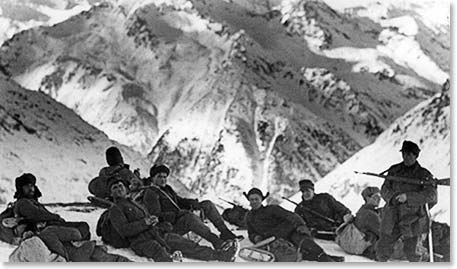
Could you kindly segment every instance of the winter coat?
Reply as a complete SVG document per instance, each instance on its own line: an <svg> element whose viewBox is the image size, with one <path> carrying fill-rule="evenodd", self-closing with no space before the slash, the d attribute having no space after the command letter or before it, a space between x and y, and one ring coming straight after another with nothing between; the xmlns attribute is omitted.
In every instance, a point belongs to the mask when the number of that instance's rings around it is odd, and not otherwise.
<svg viewBox="0 0 457 269"><path fill-rule="evenodd" d="M23 228L18 232L20 237L22 233L29 230L35 232L39 230L39 228L43 228L47 225L58 223L62 220L60 216L49 211L40 203L36 199L32 199L23 197L17 200L14 207L14 212L15 216L19 218L24 218L18 223L23 224ZM37 226L42 225L39 227Z"/></svg>
<svg viewBox="0 0 457 269"><path fill-rule="evenodd" d="M167 185L164 187L152 186L144 191L143 196L138 197L137 200L139 202L147 209L150 214L158 216L160 221L166 221L175 224L178 217L188 211L182 211L191 208L197 208L199 207L197 199L190 199L181 197L175 192L171 186Z"/></svg>
<svg viewBox="0 0 457 269"><path fill-rule="evenodd" d="M331 231L344 221L343 218L345 214L351 213L350 210L341 203L337 201L334 197L327 193L321 193L315 194L312 199L307 201L303 200L295 209L295 213L296 213L303 218L309 228L314 228L318 230L327 231ZM336 225L329 222L321 218L317 217L303 208L309 209L321 214L327 217L336 221Z"/></svg>
<svg viewBox="0 0 457 269"><path fill-rule="evenodd" d="M147 225L145 221L146 213L144 208L128 199L120 199L115 201L116 206L112 206L109 210L109 218L112 224L115 229L122 237L127 239L132 244L149 240L154 236L148 234L148 230L150 230L152 226Z"/></svg>
<svg viewBox="0 0 457 269"><path fill-rule="evenodd" d="M381 189L381 196L386 201L386 205L383 211L381 223L381 233L391 234L395 226L398 225L403 236L410 237L416 236L428 232L429 222L425 208L425 204L429 203L430 208L437 203L437 191L436 187L396 182L385 180ZM420 166L418 162L409 167L405 166L403 162L392 166L387 171L388 175L404 177L419 181L433 178L432 174L426 169ZM398 203L395 198L401 193L406 193L407 199L405 203Z"/></svg>
<svg viewBox="0 0 457 269"><path fill-rule="evenodd" d="M356 214L354 223L359 230L365 234L365 240L374 243L379 239L380 235L380 221L381 223L380 215L373 205L367 204L363 204Z"/></svg>
<svg viewBox="0 0 457 269"><path fill-rule="evenodd" d="M302 218L296 214L285 209L277 205L269 205L267 206L263 206L258 209L249 211L246 216L246 222L249 238L251 242L254 242L254 238L259 234L264 239L273 236L288 240L289 235L300 226L306 225Z"/></svg>

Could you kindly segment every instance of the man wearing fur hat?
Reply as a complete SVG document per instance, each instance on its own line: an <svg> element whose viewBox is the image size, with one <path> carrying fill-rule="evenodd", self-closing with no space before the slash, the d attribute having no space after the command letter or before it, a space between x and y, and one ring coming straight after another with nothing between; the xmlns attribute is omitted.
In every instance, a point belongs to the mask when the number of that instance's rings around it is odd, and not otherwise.
<svg viewBox="0 0 457 269"><path fill-rule="evenodd" d="M380 236L376 249L376 256L379 261L387 261L393 253L393 247L398 238L403 237L404 247L403 249L409 261L421 261L421 256L415 251L422 233L428 233L429 227L429 220L426 210L426 203L431 207L437 203L437 190L435 186L429 185L419 185L396 182L386 179L383 184L381 190L381 196L386 202L381 219ZM401 150L403 161L392 166L382 174L387 174L389 176L398 176L419 181L432 179L433 175L426 169L420 166L417 160L420 150L418 145L411 141L404 140Z"/></svg>
<svg viewBox="0 0 457 269"><path fill-rule="evenodd" d="M366 187L361 194L365 202L358 211L356 215L354 223L357 228L365 234L365 240L372 244L362 253L362 255L371 259L376 259L375 251L375 247L376 243L379 238L380 234L380 221L381 223L380 215L378 211L378 207L381 199L379 187Z"/></svg>
<svg viewBox="0 0 457 269"><path fill-rule="evenodd" d="M42 195L36 184L36 177L32 174L26 173L15 179L16 192L14 196L17 200L14 205L14 214L20 221L16 230L17 236L21 237L25 232L31 232L38 235L50 250L71 261L88 261L94 250L95 242L87 241L81 243L83 244L77 247L70 242L75 241L81 241L90 239L89 225L85 222L67 222L57 214L49 212L38 200Z"/></svg>
<svg viewBox="0 0 457 269"><path fill-rule="evenodd" d="M246 216L246 222L248 230L248 235L251 242L257 243L272 236L278 238L282 238L292 243L296 248L300 250L303 260L307 260L325 262L340 262L344 261L344 257L333 256L326 254L322 248L313 241L308 228L302 218L293 212L288 211L277 205L271 205L263 206L262 201L267 197L269 193L264 196L258 188L252 188L247 194L243 193L250 203L251 209Z"/></svg>
<svg viewBox="0 0 457 269"><path fill-rule="evenodd" d="M199 202L198 199L194 199L184 198L178 195L171 186L167 184L167 179L170 173L170 169L164 165L154 165L150 170L150 177L146 180L146 184L152 187L145 190L143 196L137 198L147 209L149 213L158 216L160 220L171 222L176 233L183 234L192 231L199 235L211 243L215 249L219 249L230 240L237 238L227 227L216 207L211 201L207 200ZM211 221L221 234L220 237L215 234L204 224L202 220L189 210L201 210L206 217Z"/></svg>
<svg viewBox="0 0 457 269"><path fill-rule="evenodd" d="M159 223L159 219L156 215L149 214L145 208L132 200L127 193L127 187L122 179L118 176L112 176L108 182L108 188L116 206L112 206L109 210L109 217L113 226L122 237L129 241L131 247L137 255L153 258L155 261L164 262L168 262L172 261L171 256L168 252L179 250L186 257L202 260L217 260L227 262L233 261L236 250L236 245L231 245L224 249L214 250L209 247L202 246L188 239L183 238L181 235L167 231L160 233L154 226Z"/></svg>
<svg viewBox="0 0 457 269"><path fill-rule="evenodd" d="M296 213L303 218L307 225L318 238L320 236L314 231L333 231L344 222L348 221L352 218L351 211L341 203L336 200L333 196L327 193L322 193L316 194L314 191L314 184L311 180L305 179L299 182L300 191L302 192L302 201L295 209L295 213ZM310 212L310 210L313 211L334 221L334 223L331 222Z"/></svg>

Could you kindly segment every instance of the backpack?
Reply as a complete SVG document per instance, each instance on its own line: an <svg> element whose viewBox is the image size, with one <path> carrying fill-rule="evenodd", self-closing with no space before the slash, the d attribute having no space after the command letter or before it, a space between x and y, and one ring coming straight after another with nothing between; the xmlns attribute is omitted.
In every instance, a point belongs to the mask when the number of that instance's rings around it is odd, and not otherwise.
<svg viewBox="0 0 457 269"><path fill-rule="evenodd" d="M9 227L5 227L3 223L3 220L7 218L13 218L14 216L14 203L9 203L6 209L1 213L0 214L0 240L8 243L11 244L13 243L13 239L16 237L14 232L14 228Z"/></svg>
<svg viewBox="0 0 457 269"><path fill-rule="evenodd" d="M337 235L335 239L336 243L346 252L350 254L355 254L359 255L363 253L370 245L371 247L371 242L365 241L365 235L356 227L354 223L349 223L337 231Z"/></svg>
<svg viewBox="0 0 457 269"><path fill-rule="evenodd" d="M245 216L249 210L246 209L240 206L233 206L235 207L225 209L222 214L222 218L231 224L235 225L241 228L246 228Z"/></svg>
<svg viewBox="0 0 457 269"><path fill-rule="evenodd" d="M109 217L109 210L105 210L101 215L97 223L96 228L96 234L102 238L102 241L116 248L125 248L129 247L129 242L118 233L112 224Z"/></svg>

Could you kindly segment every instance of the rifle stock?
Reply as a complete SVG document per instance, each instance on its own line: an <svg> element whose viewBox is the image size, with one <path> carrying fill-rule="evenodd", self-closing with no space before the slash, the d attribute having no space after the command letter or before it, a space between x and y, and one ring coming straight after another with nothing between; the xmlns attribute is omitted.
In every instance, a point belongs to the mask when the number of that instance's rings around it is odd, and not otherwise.
<svg viewBox="0 0 457 269"><path fill-rule="evenodd" d="M418 180L416 179L397 176L383 175L370 172L363 172L353 171L357 174L360 174L377 177L382 178L393 181L405 183L418 185L422 185L426 186L427 185L434 186L441 185L446 186L450 186L450 178L445 178L441 179L433 178L428 180L426 179L422 179Z"/></svg>

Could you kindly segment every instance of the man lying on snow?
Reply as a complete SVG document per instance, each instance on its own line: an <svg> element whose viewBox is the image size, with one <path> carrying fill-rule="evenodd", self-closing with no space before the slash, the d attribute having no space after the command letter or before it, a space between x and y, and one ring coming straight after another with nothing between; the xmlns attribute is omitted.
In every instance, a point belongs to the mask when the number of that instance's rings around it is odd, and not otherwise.
<svg viewBox="0 0 457 269"><path fill-rule="evenodd" d="M146 185L151 187L144 190L142 194L136 196L136 200L140 203L147 209L149 214L158 216L161 221L166 221L171 223L175 232L179 234L185 234L191 230L211 243L215 249L219 249L223 247L224 243L237 238L227 227L222 217L212 202L208 200L199 202L197 199L191 199L180 197L167 182L167 178L170 173L170 169L164 165L154 165L150 170L150 176L146 181ZM201 210L207 219L208 218L220 232L220 237L215 234L204 224L202 220L189 210Z"/></svg>
<svg viewBox="0 0 457 269"><path fill-rule="evenodd" d="M271 205L263 206L262 202L268 195L264 196L260 190L256 188L252 188L249 192L244 194L249 201L251 209L246 216L246 223L250 242L257 243L272 236L290 241L296 248L300 250L303 260L317 261L322 262L344 262L344 257L333 256L326 254L322 248L313 241L309 230L302 218L293 212L288 211L277 205Z"/></svg>
<svg viewBox="0 0 457 269"><path fill-rule="evenodd" d="M314 191L314 183L310 180L306 179L299 182L300 191L302 192L302 201L295 209L295 213L302 217L306 224L311 230L311 232L315 237L320 238L319 231L333 232L344 222L348 221L352 218L351 211L345 206L328 193L322 193L316 194ZM315 213L319 214L325 217L325 218L317 216ZM322 239L328 239L325 235ZM332 222L328 220L328 218L332 220Z"/></svg>
<svg viewBox="0 0 457 269"><path fill-rule="evenodd" d="M36 184L36 177L32 174L26 173L15 179L16 192L14 196L17 200L14 204L14 216L20 221L14 230L17 237L25 238L36 235L43 241L50 251L58 254L63 257L68 261L77 261L81 262L96 261L126 261L115 255L107 254L105 249L95 245L95 241L88 241L90 237L89 225L85 222L67 222L57 214L52 213L45 208L38 200L42 195Z"/></svg>
<svg viewBox="0 0 457 269"><path fill-rule="evenodd" d="M233 261L236 253L236 243L226 244L226 248L222 249L214 250L209 247L202 246L175 233L166 232L160 233L155 227L159 220L156 216L149 214L145 208L131 199L128 195L128 190L126 186L126 182L117 176L113 176L108 181L108 188L114 201L115 205L109 209L109 217L114 228L120 235L128 241L133 251L138 255L147 257L159 262L171 262L172 260L170 253L179 250L185 257L202 260L216 260L228 262Z"/></svg>

